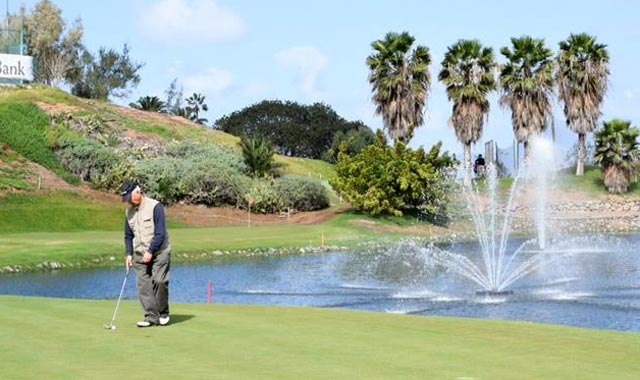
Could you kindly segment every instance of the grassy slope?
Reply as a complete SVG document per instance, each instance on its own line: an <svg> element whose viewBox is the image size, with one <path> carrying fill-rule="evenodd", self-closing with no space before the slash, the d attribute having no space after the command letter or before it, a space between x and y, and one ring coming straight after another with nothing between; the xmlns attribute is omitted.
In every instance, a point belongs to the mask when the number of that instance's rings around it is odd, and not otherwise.
<svg viewBox="0 0 640 380"><path fill-rule="evenodd" d="M601 171L599 168L593 167L586 167L584 176L580 177L575 176L575 172L573 168L567 171L562 172L558 182L560 187L566 191L577 192L581 192L586 194L595 198L599 197L603 197L607 195ZM631 184L627 193L618 196L624 198L636 198L640 197L640 182L635 182Z"/></svg>
<svg viewBox="0 0 640 380"><path fill-rule="evenodd" d="M185 259L181 254L190 253L211 252L215 250L231 250L255 248L320 246L323 240L325 245L348 245L368 236L366 230L350 226L348 222L354 216L346 215L320 225L287 225L255 227L236 226L207 228L173 228L169 231L175 256L178 262ZM112 261L110 257L120 258L124 253L122 230L115 231L49 232L15 233L0 234L0 268L7 265L33 266L44 261L53 261L82 266L111 264L120 266L120 261ZM101 262L93 263L94 259ZM196 258L191 255L190 260Z"/></svg>
<svg viewBox="0 0 640 380"><path fill-rule="evenodd" d="M31 89L0 90L0 105L22 106L40 102L50 104L66 105L76 107L74 112L82 115L99 114L105 119L114 121L125 128L135 130L139 132L157 136L167 140L182 140L186 139L206 143L226 145L236 148L239 141L237 137L223 132L201 127L194 124L176 123L167 117L165 120L152 118L134 118L122 112L121 108L105 102L80 99L61 91L41 86L35 86ZM279 156L277 160L285 164L285 173L290 174L328 178L334 175L332 165L320 160L313 160Z"/></svg>
<svg viewBox="0 0 640 380"><path fill-rule="evenodd" d="M0 356L3 379L148 379L151 373L161 373L161 378L176 379L364 379L559 379L600 379L635 380L640 372L640 334L629 334L534 324L463 319L431 318L374 313L302 308L295 309L239 306L173 304L173 326L138 329L133 325L141 313L137 302L127 301L122 304L115 332L101 327L110 320L116 301L61 300L2 296L0 302L6 312L0 313Z"/></svg>

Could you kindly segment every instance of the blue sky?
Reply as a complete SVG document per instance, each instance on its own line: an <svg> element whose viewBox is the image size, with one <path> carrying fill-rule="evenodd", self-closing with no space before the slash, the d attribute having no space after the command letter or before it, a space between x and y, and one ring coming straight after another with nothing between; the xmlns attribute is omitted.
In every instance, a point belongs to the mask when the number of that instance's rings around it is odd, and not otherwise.
<svg viewBox="0 0 640 380"><path fill-rule="evenodd" d="M416 38L416 43L429 47L433 62L431 69L433 82L426 114L426 124L418 130L411 145L429 147L441 139L446 149L459 154L461 148L447 122L451 109L442 86L436 80L442 58L448 46L463 38L476 38L495 49L500 63L504 59L497 51L510 43L508 38L527 34L544 40L555 53L558 43L573 33L585 32L595 35L599 42L607 44L611 58L610 88L603 109L603 120L619 117L640 124L640 76L637 68L640 61L640 1L626 0L596 1L514 1L466 1L356 0L352 1L236 0L114 0L106 1L54 0L68 22L79 16L84 21L86 45L94 51L101 46L121 48L124 43L129 44L134 59L145 62L141 82L128 99L117 102L126 104L144 95L164 96L164 91L176 76L184 86L186 95L195 91L206 94L210 110L206 116L213 121L224 115L265 99L293 100L302 103L321 101L330 105L341 115L350 120L360 119L374 129L382 127L381 119L374 114L367 77L366 57L372 52L370 44L390 31L407 31ZM497 97L493 97L489 121L475 151L480 152L485 141L492 139L501 147L511 146L513 139L509 111L498 108ZM561 108L557 105L555 115L559 147L564 151L578 139L565 126ZM30 0L23 3L30 9L36 1ZM12 11L20 5L11 0Z"/></svg>

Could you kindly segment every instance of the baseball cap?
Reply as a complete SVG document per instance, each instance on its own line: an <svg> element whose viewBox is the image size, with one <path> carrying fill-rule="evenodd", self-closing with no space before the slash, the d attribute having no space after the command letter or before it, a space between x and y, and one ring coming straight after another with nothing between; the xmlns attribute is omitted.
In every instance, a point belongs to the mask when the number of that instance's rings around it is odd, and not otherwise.
<svg viewBox="0 0 640 380"><path fill-rule="evenodd" d="M122 185L121 189L120 194L122 197L122 202L129 202L131 198L133 192L137 190L141 190L136 182L127 182Z"/></svg>

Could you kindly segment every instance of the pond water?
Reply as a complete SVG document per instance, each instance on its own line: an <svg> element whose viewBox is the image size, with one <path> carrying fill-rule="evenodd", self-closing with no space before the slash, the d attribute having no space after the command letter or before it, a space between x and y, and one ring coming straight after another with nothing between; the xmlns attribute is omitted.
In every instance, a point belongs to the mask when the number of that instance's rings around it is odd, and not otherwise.
<svg viewBox="0 0 640 380"><path fill-rule="evenodd" d="M171 273L170 298L172 302L207 303L209 281L213 283L213 303L294 306L353 309L391 313L530 321L593 328L640 332L640 255L636 248L640 242L640 235L593 239L569 244L583 246L569 255L558 255L509 287L513 294L501 295L479 295L477 285L433 260L431 250L415 242L404 242L391 249L371 249L360 252L344 252L284 257L280 256L227 260L195 265L173 265ZM124 275L123 268L6 275L0 276L0 294L91 299L117 299ZM460 252L467 252L470 257L479 248L473 244L459 244L446 248ZM137 299L133 273L125 290L124 299ZM513 251L522 244L522 240L513 239L506 251ZM525 251L520 260L528 259Z"/></svg>

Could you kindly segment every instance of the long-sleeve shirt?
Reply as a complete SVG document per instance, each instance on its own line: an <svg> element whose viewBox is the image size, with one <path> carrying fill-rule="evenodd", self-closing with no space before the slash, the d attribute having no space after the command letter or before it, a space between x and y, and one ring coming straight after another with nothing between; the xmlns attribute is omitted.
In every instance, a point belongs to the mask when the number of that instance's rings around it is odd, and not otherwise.
<svg viewBox="0 0 640 380"><path fill-rule="evenodd" d="M166 226L164 209L161 203L158 203L154 208L153 214L154 228L154 236L151 242L148 250L153 255L160 249L166 237ZM124 238L127 255L133 255L133 245L134 233L125 217L125 236Z"/></svg>

